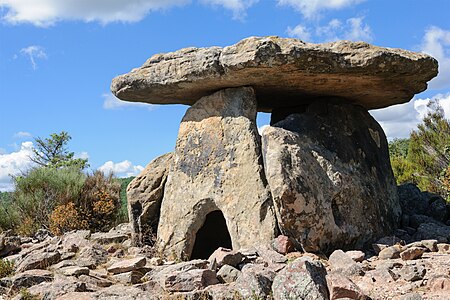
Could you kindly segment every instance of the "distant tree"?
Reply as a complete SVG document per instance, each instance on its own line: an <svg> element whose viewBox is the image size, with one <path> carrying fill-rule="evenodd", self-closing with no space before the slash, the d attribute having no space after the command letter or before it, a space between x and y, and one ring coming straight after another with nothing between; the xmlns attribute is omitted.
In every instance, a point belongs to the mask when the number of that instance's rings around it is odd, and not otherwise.
<svg viewBox="0 0 450 300"><path fill-rule="evenodd" d="M444 112L438 101L433 101L427 106L431 109L418 126L416 130L411 133L409 146L408 150L407 159L413 167L413 175L415 183L423 190L426 190L444 195L447 194L443 188L442 173L450 166L450 121L445 118Z"/></svg>
<svg viewBox="0 0 450 300"><path fill-rule="evenodd" d="M76 167L80 169L88 168L87 159L78 158L74 158L74 152L67 151L67 145L71 138L71 136L67 132L63 131L59 133L54 133L50 135L50 138L43 139L39 137L35 139L35 146L33 149L33 154L30 158L33 162L42 167L60 168L63 167Z"/></svg>

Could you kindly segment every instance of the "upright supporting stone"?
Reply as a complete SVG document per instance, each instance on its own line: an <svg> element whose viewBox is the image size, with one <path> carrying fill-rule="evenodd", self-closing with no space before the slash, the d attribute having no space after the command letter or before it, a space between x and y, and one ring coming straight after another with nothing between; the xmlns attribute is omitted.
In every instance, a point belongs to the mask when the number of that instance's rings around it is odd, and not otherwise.
<svg viewBox="0 0 450 300"><path fill-rule="evenodd" d="M305 113L291 115L263 131L262 143L266 175L270 186L280 229L284 235L289 236L307 251L318 251L329 252L335 249L360 246L374 238L388 233L395 228L401 214L395 182L390 164L387 143L383 130L364 108L344 103L333 104L328 102L310 104Z"/></svg>
<svg viewBox="0 0 450 300"><path fill-rule="evenodd" d="M128 211L129 219L131 225L132 233L131 240L133 245L153 244L156 235L160 214L160 207L164 192L164 186L166 182L169 167L172 157L172 153L167 153L151 161L139 175L131 181L127 188Z"/></svg>
<svg viewBox="0 0 450 300"><path fill-rule="evenodd" d="M232 247L236 249L262 243L268 243L275 237L276 223L270 194L264 176L260 146L260 139L255 122L257 105L254 90L248 87L221 90L209 96L203 97L188 109L181 123L172 163L166 185L161 208L161 217L158 229L158 248L169 258L190 258L195 244L205 242L205 245L195 245L203 248L221 246L221 233L228 231L231 238ZM226 228L220 228L220 221L212 219L205 224L208 214L221 210L226 223ZM199 237L201 227L204 232L209 232L208 239L203 241Z"/></svg>

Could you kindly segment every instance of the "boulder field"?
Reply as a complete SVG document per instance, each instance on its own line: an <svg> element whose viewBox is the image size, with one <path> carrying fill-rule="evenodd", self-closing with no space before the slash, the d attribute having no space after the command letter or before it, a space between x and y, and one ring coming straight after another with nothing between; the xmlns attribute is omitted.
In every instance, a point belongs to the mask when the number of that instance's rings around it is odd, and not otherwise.
<svg viewBox="0 0 450 300"><path fill-rule="evenodd" d="M437 74L437 60L424 54L345 41L322 44L312 44L293 39L274 37L250 37L228 47L188 48L170 53L154 55L141 67L113 79L111 87L114 94L122 100L161 104L190 104L181 122L174 151L154 160L128 187L129 216L132 227L132 241L133 245L154 244L164 258L175 259L206 258L220 246L236 250L270 243L279 233L289 238L297 250L329 254L337 249L363 248L378 238L392 233L399 225L402 215L396 186L390 164L386 137L381 127L368 113L368 109L379 108L409 101L413 95L426 89L427 82ZM257 111L271 112L271 125L260 136L256 124Z"/></svg>

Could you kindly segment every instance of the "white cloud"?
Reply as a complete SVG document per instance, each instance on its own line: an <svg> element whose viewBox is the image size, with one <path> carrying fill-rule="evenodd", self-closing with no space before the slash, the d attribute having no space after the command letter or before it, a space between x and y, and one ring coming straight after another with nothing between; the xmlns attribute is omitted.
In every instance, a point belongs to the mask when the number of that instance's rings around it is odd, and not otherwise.
<svg viewBox="0 0 450 300"><path fill-rule="evenodd" d="M12 24L23 23L31 23L37 26L46 27L63 20L81 20L87 22L97 21L104 24L117 21L126 22L133 22L140 21L151 11L184 4L189 2L189 0L0 0L0 7L6 8L6 13L3 17L6 21Z"/></svg>
<svg viewBox="0 0 450 300"><path fill-rule="evenodd" d="M47 27L64 20L81 20L87 22L99 22L103 24L114 22L136 22L141 20L152 11L159 10L191 3L193 0L0 0L0 13L4 11L2 19L11 24L30 23L36 26ZM197 0L205 4L220 6L232 11L235 18L243 18L248 8L260 0Z"/></svg>
<svg viewBox="0 0 450 300"><path fill-rule="evenodd" d="M0 154L0 191L11 191L14 187L12 182L11 175L18 175L22 172L24 172L30 168L33 164L30 159L30 156L34 153L32 152L33 144L30 140L22 143L20 149L16 152L8 153L4 154Z"/></svg>
<svg viewBox="0 0 450 300"><path fill-rule="evenodd" d="M386 108L369 111L372 115L380 124L383 128L388 138L388 139L399 138L408 138L411 131L416 129L418 122L419 124L429 110L427 106L431 100L439 100L440 105L443 107L446 119L450 119L450 93L444 95L439 93L431 98L419 99L414 99L407 103L393 106Z"/></svg>
<svg viewBox="0 0 450 300"><path fill-rule="evenodd" d="M33 70L36 70L37 68L36 60L39 59L45 59L48 57L47 56L44 49L40 46L34 45L24 48L23 47L20 51L21 54L26 56L29 58L32 65Z"/></svg>
<svg viewBox="0 0 450 300"><path fill-rule="evenodd" d="M428 29L424 35L421 47L421 51L431 55L438 60L439 64L439 73L437 77L430 81L429 86L430 88L437 89L447 88L450 87L450 31L446 31L440 28L432 26Z"/></svg>
<svg viewBox="0 0 450 300"><path fill-rule="evenodd" d="M261 136L264 131L265 130L269 127L271 126L269 125L263 125L260 127L258 127L258 131Z"/></svg>
<svg viewBox="0 0 450 300"><path fill-rule="evenodd" d="M307 18L311 19L319 17L321 11L328 10L335 10L354 5L358 4L365 0L277 0L279 5L285 6L289 6L293 8L301 13Z"/></svg>
<svg viewBox="0 0 450 300"><path fill-rule="evenodd" d="M311 33L309 29L305 26L301 25L298 25L293 28L289 27L287 28L287 32L288 36L297 38L303 41L307 42L311 41Z"/></svg>
<svg viewBox="0 0 450 300"><path fill-rule="evenodd" d="M126 160L121 162L115 163L112 161L107 161L97 169L107 174L113 173L114 174L118 177L126 177L135 176L139 174L144 168L143 166L139 165L136 166L132 164L133 163L128 160Z"/></svg>
<svg viewBox="0 0 450 300"><path fill-rule="evenodd" d="M220 6L224 7L224 8L232 11L235 19L241 19L245 17L246 15L246 10L250 7L258 2L260 0L201 0L203 3L212 5L216 6Z"/></svg>
<svg viewBox="0 0 450 300"><path fill-rule="evenodd" d="M77 158L84 159L89 159L89 155L88 152L84 151L82 152L78 153L77 152L74 156L75 159L79 159Z"/></svg>
<svg viewBox="0 0 450 300"><path fill-rule="evenodd" d="M287 34L292 37L296 37L305 41L324 42L328 42L340 40L362 41L371 42L373 38L370 26L364 22L364 17L355 17L347 19L344 23L337 19L333 19L323 26L317 26L314 28L310 28L300 24L293 28L289 27L287 29Z"/></svg>
<svg viewBox="0 0 450 300"><path fill-rule="evenodd" d="M14 134L15 139L16 138L28 138L32 137L31 133L22 131L20 131Z"/></svg>
<svg viewBox="0 0 450 300"><path fill-rule="evenodd" d="M116 109L120 109L128 107L141 107L146 108L150 110L152 110L157 106L152 104L136 102L123 101L114 96L113 94L109 93L104 93L102 96L104 100L103 103L103 108L106 109L112 110Z"/></svg>

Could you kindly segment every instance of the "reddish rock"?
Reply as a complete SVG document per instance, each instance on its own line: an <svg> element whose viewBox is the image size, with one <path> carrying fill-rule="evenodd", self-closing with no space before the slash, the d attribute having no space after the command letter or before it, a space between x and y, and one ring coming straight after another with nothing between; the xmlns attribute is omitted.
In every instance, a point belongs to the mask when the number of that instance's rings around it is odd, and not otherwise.
<svg viewBox="0 0 450 300"><path fill-rule="evenodd" d="M400 256L402 260L412 260L417 259L422 257L423 253L427 252L426 251L426 248L418 247L410 247L400 253Z"/></svg>
<svg viewBox="0 0 450 300"><path fill-rule="evenodd" d="M272 241L271 245L273 249L279 253L284 255L293 251L294 251L295 247L292 241L289 237L282 235L280 235Z"/></svg>
<svg viewBox="0 0 450 300"><path fill-rule="evenodd" d="M326 276L327 284L330 296L330 300L347 298L352 299L359 299L363 300L367 298L366 297L359 287L355 283L345 276L341 274L335 273L331 273Z"/></svg>

